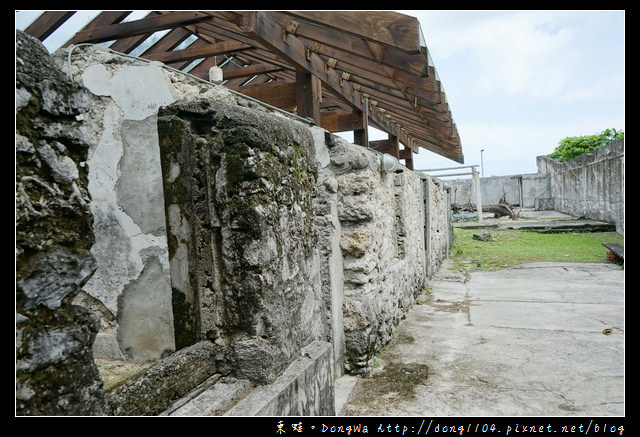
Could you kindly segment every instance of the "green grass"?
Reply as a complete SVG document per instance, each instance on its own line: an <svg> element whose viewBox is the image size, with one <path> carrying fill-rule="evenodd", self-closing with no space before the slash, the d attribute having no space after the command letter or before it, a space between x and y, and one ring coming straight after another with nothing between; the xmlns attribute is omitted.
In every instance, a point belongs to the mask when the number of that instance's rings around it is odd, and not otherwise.
<svg viewBox="0 0 640 437"><path fill-rule="evenodd" d="M608 249L603 246L602 242L612 242L624 245L624 237L616 232L540 233L531 231L507 229L465 229L455 226L453 244L450 258L454 261L462 264L464 269L471 270L494 270L512 267L519 264L535 262L591 262L612 263L607 258ZM491 235L491 241L480 241L473 239L473 234L481 234L486 231Z"/></svg>

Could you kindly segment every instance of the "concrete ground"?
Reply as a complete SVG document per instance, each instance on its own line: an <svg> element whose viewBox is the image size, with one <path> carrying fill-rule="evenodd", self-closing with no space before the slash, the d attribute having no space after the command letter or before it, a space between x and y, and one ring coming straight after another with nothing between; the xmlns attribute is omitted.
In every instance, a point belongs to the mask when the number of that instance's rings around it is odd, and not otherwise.
<svg viewBox="0 0 640 437"><path fill-rule="evenodd" d="M446 260L429 284L430 292L420 298L407 314L394 337L379 355L379 365L369 378L343 376L336 382L336 412L342 416L625 416L624 269L616 264L550 263L527 264L500 271L461 273L450 260Z"/></svg>

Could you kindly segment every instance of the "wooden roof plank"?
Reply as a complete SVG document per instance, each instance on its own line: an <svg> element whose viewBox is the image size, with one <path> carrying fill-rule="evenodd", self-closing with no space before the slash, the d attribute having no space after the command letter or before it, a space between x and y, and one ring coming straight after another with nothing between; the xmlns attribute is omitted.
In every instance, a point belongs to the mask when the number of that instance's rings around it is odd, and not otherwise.
<svg viewBox="0 0 640 437"><path fill-rule="evenodd" d="M76 11L45 11L25 29L25 33L27 33L42 41L43 41L54 32L72 16L74 15Z"/></svg>
<svg viewBox="0 0 640 437"><path fill-rule="evenodd" d="M113 24L119 23L132 13L132 11L103 11L93 18L82 30L87 30ZM63 46L64 47L69 46L78 42L76 38L77 34L73 34L75 35L67 41Z"/></svg>
<svg viewBox="0 0 640 437"><path fill-rule="evenodd" d="M414 53L420 50L420 28L418 20L413 17L390 11L289 11L289 13L320 23L326 26L338 29L342 32L347 32L377 43L383 44L410 53Z"/></svg>
<svg viewBox="0 0 640 437"><path fill-rule="evenodd" d="M114 24L96 28L84 30L77 33L76 36L78 42L91 42L96 43L126 37L144 34L166 29L207 19L210 19L210 15L206 13L194 11L181 11L170 14L158 15L128 22L124 23Z"/></svg>
<svg viewBox="0 0 640 437"><path fill-rule="evenodd" d="M156 53L150 53L144 56L148 59L159 61L165 63L174 63L188 61L196 59L225 54L252 48L252 46L236 41L225 41L220 43L206 44L199 47L190 47L185 49Z"/></svg>
<svg viewBox="0 0 640 437"><path fill-rule="evenodd" d="M285 83L296 81L296 72L312 74L323 82L322 107L333 111L321 110L320 118L335 127L361 126L362 116L352 115L359 112L368 113L369 124L395 136L415 153L424 148L459 162L464 161L459 136L441 85L424 47L420 47L420 29L417 19L393 12L374 11L152 11L146 18L126 23L121 22L131 11L103 11L70 41L75 42L97 42L113 40L112 49L126 53L130 52L156 30L171 29L140 56L159 61L180 69L192 64L192 60L205 58L188 73L207 79L209 66L224 64L225 60L213 59L217 56L232 53L238 64L224 66L226 87L243 92L249 79L251 86L262 84L260 94L272 102L278 102L277 90L287 90ZM63 23L64 14L72 15L74 11L55 11L46 13L32 25L30 34L50 34ZM174 49L191 34L199 38L184 50ZM290 109L291 96L281 101Z"/></svg>
<svg viewBox="0 0 640 437"><path fill-rule="evenodd" d="M344 32L333 27L329 27L306 21L300 21L295 33L299 37L309 39L309 46L316 45L318 53L322 53L328 56L379 75L380 66L386 66L396 70L401 70L419 77L424 76L428 57L420 50L410 53L402 51L395 47L390 47ZM347 11L331 12L337 18Z"/></svg>

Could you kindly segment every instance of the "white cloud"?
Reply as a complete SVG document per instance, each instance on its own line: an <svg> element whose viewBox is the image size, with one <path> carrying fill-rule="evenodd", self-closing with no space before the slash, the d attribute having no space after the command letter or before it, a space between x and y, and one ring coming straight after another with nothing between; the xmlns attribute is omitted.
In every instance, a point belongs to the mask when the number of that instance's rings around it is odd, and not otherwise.
<svg viewBox="0 0 640 437"><path fill-rule="evenodd" d="M508 12L466 11L445 12L435 11L412 11L429 31L424 29L427 47L431 50L435 65L439 71L439 62L454 63L463 59L468 59L461 67L466 71L467 83L466 92L486 96L499 94L540 98L556 95L570 81L572 60L577 56L571 45L575 41L574 28L565 26L566 13L535 11L512 11ZM441 70L440 75L447 90L451 91L451 87L447 85L447 77Z"/></svg>
<svg viewBox="0 0 640 437"><path fill-rule="evenodd" d="M618 99L625 94L625 78L624 71L619 71L595 80L582 86L579 85L569 84L569 88L560 96L560 99L566 102L581 102L586 101Z"/></svg>

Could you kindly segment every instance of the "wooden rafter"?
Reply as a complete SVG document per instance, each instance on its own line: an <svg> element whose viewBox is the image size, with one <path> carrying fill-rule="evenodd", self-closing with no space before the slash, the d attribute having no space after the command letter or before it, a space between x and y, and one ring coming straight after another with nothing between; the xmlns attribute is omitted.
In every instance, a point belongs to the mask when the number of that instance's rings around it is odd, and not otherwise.
<svg viewBox="0 0 640 437"><path fill-rule="evenodd" d="M144 34L183 25L211 18L209 14L193 11L188 12L176 12L172 14L153 16L124 23L115 24L84 30L77 33L75 38L79 42L88 42L97 43L132 36Z"/></svg>
<svg viewBox="0 0 640 437"><path fill-rule="evenodd" d="M74 15L75 11L45 11L41 16L25 29L25 32L41 40L45 39L50 35L69 19L70 17Z"/></svg>

